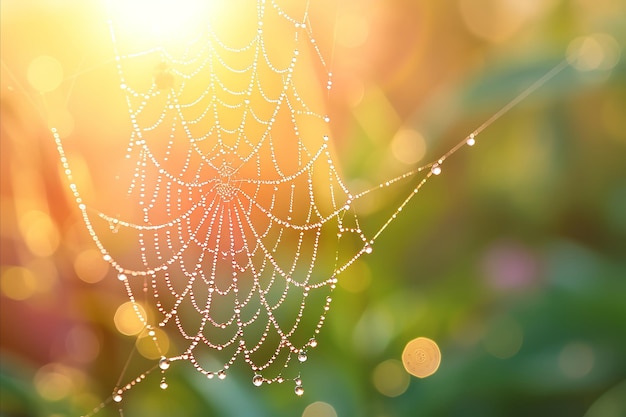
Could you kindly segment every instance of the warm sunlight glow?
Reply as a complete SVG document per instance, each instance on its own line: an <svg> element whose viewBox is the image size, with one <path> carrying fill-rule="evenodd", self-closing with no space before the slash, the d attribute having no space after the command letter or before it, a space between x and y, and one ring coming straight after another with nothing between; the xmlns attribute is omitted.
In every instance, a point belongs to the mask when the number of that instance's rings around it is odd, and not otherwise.
<svg viewBox="0 0 626 417"><path fill-rule="evenodd" d="M202 22L206 22L206 15L218 13L220 3L214 0L112 0L109 2L112 19L119 21L124 30L132 28L135 34L143 37L164 39L175 42L184 40L194 35L196 29Z"/></svg>

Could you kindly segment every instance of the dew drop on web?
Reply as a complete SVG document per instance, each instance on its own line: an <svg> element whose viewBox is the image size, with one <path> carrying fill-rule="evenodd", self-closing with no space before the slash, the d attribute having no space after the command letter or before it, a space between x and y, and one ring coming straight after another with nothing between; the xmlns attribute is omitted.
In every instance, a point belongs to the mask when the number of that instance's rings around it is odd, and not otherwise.
<svg viewBox="0 0 626 417"><path fill-rule="evenodd" d="M159 368L162 370L167 370L170 366L170 362L167 358L163 357L159 360Z"/></svg>

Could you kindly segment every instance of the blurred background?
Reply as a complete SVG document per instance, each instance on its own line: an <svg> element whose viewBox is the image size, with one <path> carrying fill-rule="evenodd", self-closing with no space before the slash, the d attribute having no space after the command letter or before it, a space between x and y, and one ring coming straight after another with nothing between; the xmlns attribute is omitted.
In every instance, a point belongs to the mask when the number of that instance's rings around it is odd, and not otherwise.
<svg viewBox="0 0 626 417"><path fill-rule="evenodd" d="M440 156L575 49L584 48L586 58L566 70L479 135L475 147L455 154L378 240L373 253L342 275L319 345L301 368L306 393L296 398L290 385L253 387L248 374L211 382L189 368L173 367L168 374L169 389L160 391L157 376L135 387L124 400L124 416L300 416L304 417L499 416L626 417L626 64L623 57L626 38L626 4L621 0L450 0L435 2L412 0L340 0L329 15L336 28L316 35L334 46L332 61L334 85L329 101L334 140L346 181L357 192ZM127 296L93 244L69 195L49 126L55 125L69 141L76 126L101 126L101 85L87 92L79 86L83 74L104 69L115 79L110 41L102 4L96 0L7 0L1 2L1 157L0 416L54 417L83 415L108 397L133 349L135 337L120 334L112 318ZM399 360L405 344L419 335L436 340L443 354L439 372L423 380L408 376ZM365 221L372 229L384 222L412 188L410 184L374 202ZM112 135L128 136L126 123L90 131L99 147ZM145 371L145 364L131 359L124 381ZM97 415L120 416L111 405Z"/></svg>

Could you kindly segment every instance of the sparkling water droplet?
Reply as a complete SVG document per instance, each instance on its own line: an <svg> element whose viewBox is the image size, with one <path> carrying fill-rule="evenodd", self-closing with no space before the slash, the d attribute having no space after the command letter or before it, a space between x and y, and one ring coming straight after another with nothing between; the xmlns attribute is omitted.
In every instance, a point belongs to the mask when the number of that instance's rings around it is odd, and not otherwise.
<svg viewBox="0 0 626 417"><path fill-rule="evenodd" d="M431 168L431 170L432 174L436 175L440 175L442 171L442 170L439 164L433 164Z"/></svg>
<svg viewBox="0 0 626 417"><path fill-rule="evenodd" d="M315 338L311 338L310 340L309 338L309 343L308 343L310 347L314 348L316 347L318 343L316 339Z"/></svg>
<svg viewBox="0 0 626 417"><path fill-rule="evenodd" d="M122 395L118 394L117 394L113 396L113 401L117 403L120 403L122 400Z"/></svg>
<svg viewBox="0 0 626 417"><path fill-rule="evenodd" d="M260 375L259 376L258 374L253 377L253 384L256 386L261 386L263 383L264 378Z"/></svg>
<svg viewBox="0 0 626 417"><path fill-rule="evenodd" d="M161 381L160 386L160 388L164 390L168 388L168 385L166 381Z"/></svg>
<svg viewBox="0 0 626 417"><path fill-rule="evenodd" d="M304 388L301 386L296 386L294 390L295 394L299 396L302 396L304 393Z"/></svg>
<svg viewBox="0 0 626 417"><path fill-rule="evenodd" d="M307 356L305 352L301 351L298 355L298 360L301 362L305 362L307 360Z"/></svg>
<svg viewBox="0 0 626 417"><path fill-rule="evenodd" d="M302 381L301 378L295 378L294 381L297 386L301 386L302 385Z"/></svg>
<svg viewBox="0 0 626 417"><path fill-rule="evenodd" d="M219 379L223 380L224 379L226 378L226 372L222 370L220 370L217 374Z"/></svg>
<svg viewBox="0 0 626 417"><path fill-rule="evenodd" d="M373 248L369 245L368 245L364 248L364 252L367 254L371 254L373 252Z"/></svg>
<svg viewBox="0 0 626 417"><path fill-rule="evenodd" d="M126 281L127 280L127 276L123 273L119 273L118 276L118 280L122 281Z"/></svg>
<svg viewBox="0 0 626 417"><path fill-rule="evenodd" d="M470 134L466 142L466 143L468 146L472 146L476 143L475 139L475 135L473 133L471 134Z"/></svg>
<svg viewBox="0 0 626 417"><path fill-rule="evenodd" d="M167 358L163 357L162 357L159 362L159 368L163 370L167 370L170 366L170 362Z"/></svg>

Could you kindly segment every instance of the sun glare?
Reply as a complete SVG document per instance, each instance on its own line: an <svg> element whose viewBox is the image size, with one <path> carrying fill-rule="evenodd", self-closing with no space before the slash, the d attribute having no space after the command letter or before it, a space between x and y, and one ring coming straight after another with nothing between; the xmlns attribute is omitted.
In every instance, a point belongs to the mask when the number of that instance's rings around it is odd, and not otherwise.
<svg viewBox="0 0 626 417"><path fill-rule="evenodd" d="M173 41L182 41L194 36L199 25L206 20L207 14L217 14L221 2L213 0L108 0L111 16L114 20L119 21L124 30L131 30L136 36L149 38L166 39Z"/></svg>

